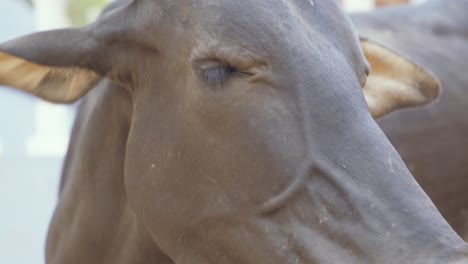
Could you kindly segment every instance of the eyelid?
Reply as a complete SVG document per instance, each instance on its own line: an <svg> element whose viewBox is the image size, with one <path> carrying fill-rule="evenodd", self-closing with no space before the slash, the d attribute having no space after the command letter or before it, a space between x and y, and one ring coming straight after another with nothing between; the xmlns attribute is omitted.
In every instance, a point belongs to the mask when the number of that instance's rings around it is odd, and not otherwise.
<svg viewBox="0 0 468 264"><path fill-rule="evenodd" d="M251 51L244 48L238 47L221 47L217 44L213 45L205 45L197 47L193 50L189 60L193 65L197 63L197 61L207 61L211 59L218 62L234 68L239 71L246 72L250 72L250 69L254 67L263 67L268 65L268 63Z"/></svg>
<svg viewBox="0 0 468 264"><path fill-rule="evenodd" d="M215 59L204 59L196 61L196 65L202 70L207 70L224 67L231 68L228 64Z"/></svg>
<svg viewBox="0 0 468 264"><path fill-rule="evenodd" d="M229 64L217 59L200 59L194 62L194 68L198 74L203 80L209 82L207 83L218 85L226 82L232 77L236 76L240 77L243 75L250 76L248 77L255 75L247 70L241 70L236 67L232 66Z"/></svg>
<svg viewBox="0 0 468 264"><path fill-rule="evenodd" d="M225 66L221 66L217 67L213 67L205 69L200 69L201 73L201 77L206 81L211 84L221 84L227 81L231 76L233 71L234 70L229 67Z"/></svg>

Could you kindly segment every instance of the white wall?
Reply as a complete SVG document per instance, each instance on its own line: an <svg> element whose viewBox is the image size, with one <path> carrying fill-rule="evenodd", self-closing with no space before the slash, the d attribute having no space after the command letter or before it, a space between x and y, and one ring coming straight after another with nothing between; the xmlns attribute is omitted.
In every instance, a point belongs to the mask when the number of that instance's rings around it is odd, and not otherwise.
<svg viewBox="0 0 468 264"><path fill-rule="evenodd" d="M64 153L67 148L71 127L74 116L74 106L60 106L47 103L11 89L0 87L0 264L45 264L45 243L48 226L57 201L58 188ZM70 23L64 13L66 0L33 0L35 5L34 11L22 1L16 0L0 0L0 8L3 12L0 18L0 42L5 41L38 30L46 30L66 26ZM87 14L90 18L97 15L98 11L94 10Z"/></svg>
<svg viewBox="0 0 468 264"><path fill-rule="evenodd" d="M344 5L345 9L351 12L362 11L369 10L373 8L374 6L374 0L344 0Z"/></svg>
<svg viewBox="0 0 468 264"><path fill-rule="evenodd" d="M69 139L68 133L69 115L69 109L63 106L51 104L43 101L37 101L35 105L35 109L34 113L35 117L35 128L34 133L27 143L26 150L28 154L39 157L43 156L56 157L60 157L64 155L66 151L67 143ZM33 0L36 30L48 30L65 27L69 26L69 21L65 13L66 7L66 0Z"/></svg>
<svg viewBox="0 0 468 264"><path fill-rule="evenodd" d="M24 94L4 87L0 87L0 227L0 264L45 264L44 247L48 225L57 200L59 176L62 164L63 154L67 146L68 138L73 111L66 107L47 104ZM22 1L16 0L0 0L0 8L3 12L0 18L0 41L5 41L37 30L36 24L43 29L52 28L47 24L64 24L62 20L50 14L55 8L61 8L59 4L42 5L40 9L44 11L47 15L35 16L33 10Z"/></svg>

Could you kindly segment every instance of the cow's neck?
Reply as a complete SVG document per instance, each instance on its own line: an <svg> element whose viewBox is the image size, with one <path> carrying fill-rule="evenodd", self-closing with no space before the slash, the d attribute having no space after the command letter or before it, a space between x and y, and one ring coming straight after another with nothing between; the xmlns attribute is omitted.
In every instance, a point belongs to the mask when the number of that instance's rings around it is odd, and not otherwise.
<svg viewBox="0 0 468 264"><path fill-rule="evenodd" d="M63 171L60 198L50 226L47 242L47 263L111 263L115 264L124 263L145 263L162 260L160 263L172 263L160 251L153 241L128 204L125 190L123 172L126 145L131 115L131 102L128 93L122 88L103 82L90 93L79 109Z"/></svg>

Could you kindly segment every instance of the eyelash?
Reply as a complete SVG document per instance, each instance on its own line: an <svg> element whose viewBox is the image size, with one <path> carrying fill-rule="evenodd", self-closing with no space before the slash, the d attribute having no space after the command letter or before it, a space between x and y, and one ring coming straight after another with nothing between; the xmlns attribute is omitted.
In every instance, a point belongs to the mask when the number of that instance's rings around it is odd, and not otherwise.
<svg viewBox="0 0 468 264"><path fill-rule="evenodd" d="M211 84L218 85L220 85L226 82L236 71L234 68L227 66L218 66L220 67L215 67L201 70L201 75L204 80Z"/></svg>

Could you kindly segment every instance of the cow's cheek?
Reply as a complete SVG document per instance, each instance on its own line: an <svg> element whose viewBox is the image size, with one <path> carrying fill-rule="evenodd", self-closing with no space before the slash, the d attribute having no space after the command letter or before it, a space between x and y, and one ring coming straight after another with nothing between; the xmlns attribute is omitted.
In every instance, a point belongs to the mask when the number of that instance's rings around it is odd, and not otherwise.
<svg viewBox="0 0 468 264"><path fill-rule="evenodd" d="M304 162L306 150L300 125L293 113L279 96L273 93L263 93L260 89L258 93L251 93L230 104L214 101L204 100L204 104L189 106L172 122L160 119L154 127L145 122L133 124L127 147L125 170L125 181L128 198L135 213L142 220L155 239L170 244L176 243L180 234L197 236L204 233L197 232L201 226L207 227L206 223L220 217L257 208L285 189L297 173L296 169Z"/></svg>

